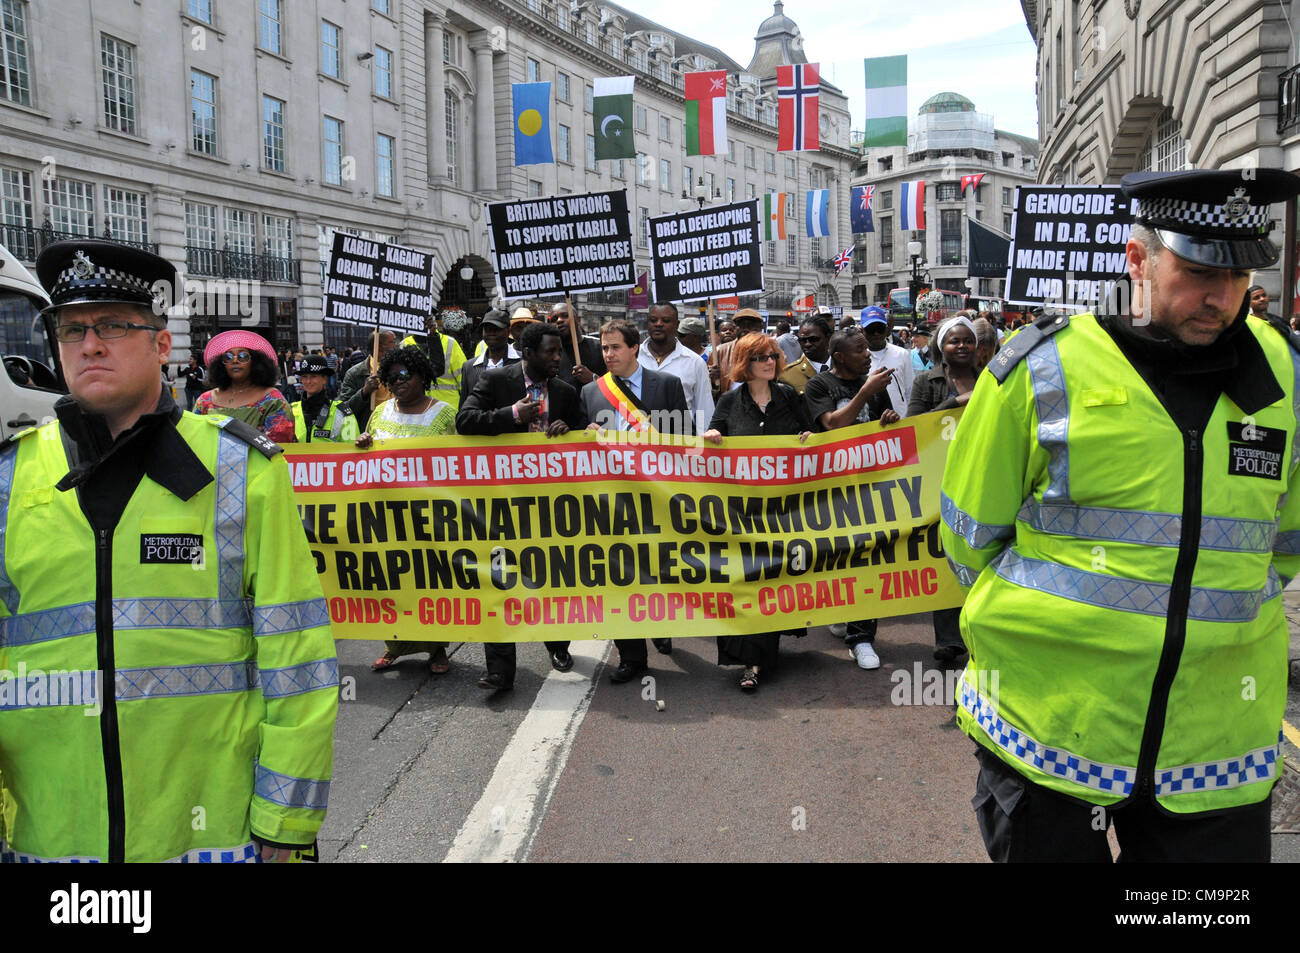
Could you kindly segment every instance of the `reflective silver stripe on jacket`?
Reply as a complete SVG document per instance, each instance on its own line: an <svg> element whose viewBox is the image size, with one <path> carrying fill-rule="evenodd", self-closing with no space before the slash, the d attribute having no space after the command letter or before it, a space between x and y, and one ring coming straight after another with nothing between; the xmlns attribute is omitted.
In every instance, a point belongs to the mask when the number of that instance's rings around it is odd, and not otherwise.
<svg viewBox="0 0 1300 953"><path fill-rule="evenodd" d="M117 700L125 701L143 698L188 696L223 694L246 691L258 686L258 671L255 660L246 660L232 663L179 665L117 670L115 692Z"/></svg>
<svg viewBox="0 0 1300 953"><path fill-rule="evenodd" d="M1281 758L1281 731L1278 743L1253 750L1237 757L1211 762L1185 765L1169 769L1157 769L1155 773L1156 795L1162 796L1228 788L1264 781L1269 783L1276 778L1278 762Z"/></svg>
<svg viewBox="0 0 1300 953"><path fill-rule="evenodd" d="M1296 418L1296 428L1293 434L1292 453L1290 464L1290 474L1294 474L1300 461L1300 355L1288 343L1287 350L1291 358L1293 367L1293 407ZM1279 502L1280 509L1283 502Z"/></svg>
<svg viewBox="0 0 1300 953"><path fill-rule="evenodd" d="M1077 569L1050 562L1023 557L1007 548L991 564L1000 577L1013 584L1095 606L1167 618L1172 587L1168 585L1134 580ZM1251 591L1192 588L1188 609L1188 619L1212 622L1248 622L1256 619L1261 605L1281 592L1280 580L1271 565L1264 589Z"/></svg>
<svg viewBox="0 0 1300 953"><path fill-rule="evenodd" d="M1016 517L1041 532L1097 540L1176 548L1180 542L1182 519L1180 514L1079 506L1071 504L1044 504L1031 496L1022 506ZM1276 522L1203 516L1199 548L1209 550L1254 553L1266 553L1273 550Z"/></svg>
<svg viewBox="0 0 1300 953"><path fill-rule="evenodd" d="M941 517L950 530L961 538L974 549L981 549L995 541L1015 537L1015 527L1011 524L988 524L977 521L969 514L960 509L947 495L941 492Z"/></svg>
<svg viewBox="0 0 1300 953"><path fill-rule="evenodd" d="M1039 421L1037 435L1039 443L1049 454L1048 472L1049 484L1043 493L1043 499L1050 501L1069 501L1069 449L1068 445L1069 405L1063 371L1055 338L1047 339L1028 353L1025 359L1030 370L1037 414Z"/></svg>
<svg viewBox="0 0 1300 953"><path fill-rule="evenodd" d="M1094 790L1126 797L1133 788L1136 776L1136 767L1111 765L1095 762L1064 749L1048 746L1034 739L1025 732L1005 722L997 713L996 706L969 684L964 673L961 682L960 703L994 744L1020 761L1041 771Z"/></svg>
<svg viewBox="0 0 1300 953"><path fill-rule="evenodd" d="M255 795L268 801L288 807L321 810L326 808L330 782L298 778L278 773L258 764L256 768Z"/></svg>
<svg viewBox="0 0 1300 953"><path fill-rule="evenodd" d="M253 634L257 637L282 634L328 625L330 621L328 607L323 597L292 603L254 606L252 622Z"/></svg>
<svg viewBox="0 0 1300 953"><path fill-rule="evenodd" d="M338 685L338 666L335 658L317 660L283 668L261 670L260 679L263 696L267 698L279 698L291 696L327 687L334 687Z"/></svg>
<svg viewBox="0 0 1300 953"><path fill-rule="evenodd" d="M12 615L18 610L19 594L7 574L5 560L5 551L9 503L11 495L17 451L17 447L12 446L0 453L0 600Z"/></svg>
<svg viewBox="0 0 1300 953"><path fill-rule="evenodd" d="M244 538L245 523L248 445L239 438L223 432L219 434L215 491L214 534L217 548L218 590L220 599L239 599L243 597Z"/></svg>
<svg viewBox="0 0 1300 953"><path fill-rule="evenodd" d="M1283 555L1295 555L1300 554L1300 531L1292 530L1278 533L1273 545L1272 552Z"/></svg>
<svg viewBox="0 0 1300 953"><path fill-rule="evenodd" d="M949 565L953 572L961 584L966 587L973 586L979 575L979 571L970 568L957 562L949 555L947 557Z"/></svg>
<svg viewBox="0 0 1300 953"><path fill-rule="evenodd" d="M114 629L164 628L169 629L215 629L250 628L252 616L245 600L177 599L123 599L112 602ZM0 620L0 647L25 645L96 632L95 605L92 601L68 606L19 614Z"/></svg>

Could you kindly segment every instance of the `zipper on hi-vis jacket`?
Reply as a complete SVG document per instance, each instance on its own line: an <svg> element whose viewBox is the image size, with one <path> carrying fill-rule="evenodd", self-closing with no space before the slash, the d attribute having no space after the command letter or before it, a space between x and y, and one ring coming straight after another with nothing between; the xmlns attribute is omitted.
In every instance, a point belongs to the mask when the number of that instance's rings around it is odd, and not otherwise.
<svg viewBox="0 0 1300 953"><path fill-rule="evenodd" d="M1202 499L1203 448L1196 429L1184 433L1184 486L1181 532L1177 559L1170 592L1164 641L1153 685L1144 727L1137 771L1137 793L1144 798L1153 794L1155 765L1165 725L1169 695L1185 643L1192 577L1198 553L1201 521Z"/></svg>
<svg viewBox="0 0 1300 953"><path fill-rule="evenodd" d="M113 633L112 548L110 530L99 528L96 551L96 602L97 664L102 676L100 727L106 786L108 817L108 863L122 863L125 858L125 817L121 757L115 693L115 667Z"/></svg>

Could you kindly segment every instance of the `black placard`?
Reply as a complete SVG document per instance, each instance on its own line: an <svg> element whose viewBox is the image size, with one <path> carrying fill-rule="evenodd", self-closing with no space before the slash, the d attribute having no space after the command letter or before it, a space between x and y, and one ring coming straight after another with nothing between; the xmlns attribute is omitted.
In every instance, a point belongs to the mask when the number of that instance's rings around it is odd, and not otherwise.
<svg viewBox="0 0 1300 953"><path fill-rule="evenodd" d="M727 205L707 207L694 211L648 219L652 265L651 269L653 300L657 302L684 302L762 292L764 285L757 199Z"/></svg>
<svg viewBox="0 0 1300 953"><path fill-rule="evenodd" d="M431 290L433 258L432 254L393 244L382 243L335 231L327 276L323 289L324 301L323 316L326 321L390 330L402 334L423 332L434 302Z"/></svg>
<svg viewBox="0 0 1300 953"><path fill-rule="evenodd" d="M636 284L636 273L632 249L632 233L625 190L558 196L486 204L494 268L502 297L515 298L630 288Z"/></svg>
<svg viewBox="0 0 1300 953"><path fill-rule="evenodd" d="M1132 222L1128 200L1117 186L1035 185L1018 187L1004 297L1009 303L1036 304L1067 310L1094 310L1118 294L1127 294L1128 283L1125 250Z"/></svg>

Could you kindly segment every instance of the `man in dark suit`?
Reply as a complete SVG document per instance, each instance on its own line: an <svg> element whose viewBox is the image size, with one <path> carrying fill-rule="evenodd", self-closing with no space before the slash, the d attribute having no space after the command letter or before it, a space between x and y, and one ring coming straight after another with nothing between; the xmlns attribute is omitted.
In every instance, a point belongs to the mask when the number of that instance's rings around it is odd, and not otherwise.
<svg viewBox="0 0 1300 953"><path fill-rule="evenodd" d="M583 333L582 319L566 300L553 305L549 318L550 322L562 331L564 351L558 377L579 389L605 373L606 369L598 340ZM579 344L579 354L574 356L570 323L576 320Z"/></svg>
<svg viewBox="0 0 1300 953"><path fill-rule="evenodd" d="M562 354L562 336L557 328L539 322L529 324L520 336L521 362L483 372L457 414L456 423L459 434L495 436L507 433L541 432L552 438L583 427L586 421L575 389L556 377ZM504 691L512 688L516 669L515 643L484 643L484 651L487 671L477 684L485 690ZM552 667L566 673L574 666L568 641L546 641Z"/></svg>
<svg viewBox="0 0 1300 953"><path fill-rule="evenodd" d="M581 398L589 429L653 431L688 436L694 433L693 417L686 400L681 380L673 375L643 368L639 361L640 332L632 322L625 320L610 320L601 327L601 350L608 373L583 387ZM644 639L619 639L614 641L619 650L620 664L610 677L613 683L625 683L648 669L648 650ZM671 654L671 639L654 639L656 647L661 654Z"/></svg>
<svg viewBox="0 0 1300 953"><path fill-rule="evenodd" d="M521 358L509 341L509 318L505 311L493 309L487 312L481 323L481 334L485 347L484 351L463 365L461 406L472 392L477 381L485 371L517 363Z"/></svg>

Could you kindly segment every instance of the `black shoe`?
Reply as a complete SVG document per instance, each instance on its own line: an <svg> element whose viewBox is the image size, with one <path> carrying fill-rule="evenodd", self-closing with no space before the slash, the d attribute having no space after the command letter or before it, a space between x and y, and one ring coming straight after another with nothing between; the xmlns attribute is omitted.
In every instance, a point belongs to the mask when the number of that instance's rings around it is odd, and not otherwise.
<svg viewBox="0 0 1300 953"><path fill-rule="evenodd" d="M617 684L624 683L647 671L648 667L646 663L634 663L622 662L614 671L610 673L610 682Z"/></svg>
<svg viewBox="0 0 1300 953"><path fill-rule="evenodd" d="M574 663L572 656L567 650L559 650L550 654L550 659L552 667L557 671L562 673L570 671L573 667Z"/></svg>
<svg viewBox="0 0 1300 953"><path fill-rule="evenodd" d="M481 677L478 682L478 687L485 690L498 691L506 691L512 689L512 683L505 680L504 676L496 673L488 673Z"/></svg>
<svg viewBox="0 0 1300 953"><path fill-rule="evenodd" d="M964 663L967 653L964 647L959 646L945 645L936 648L933 653L934 659L945 666L952 666L959 660Z"/></svg>
<svg viewBox="0 0 1300 953"><path fill-rule="evenodd" d="M669 637L664 639L651 639L652 643L660 654L667 655L671 655L672 651L672 641Z"/></svg>

